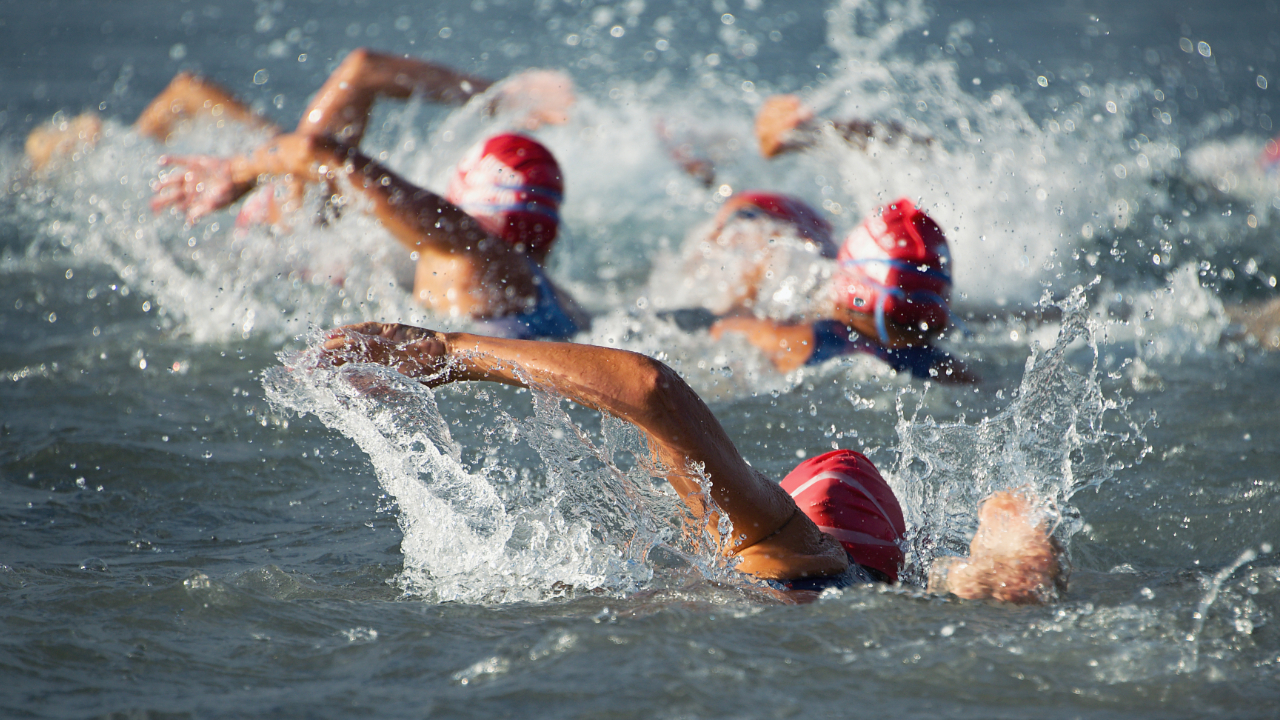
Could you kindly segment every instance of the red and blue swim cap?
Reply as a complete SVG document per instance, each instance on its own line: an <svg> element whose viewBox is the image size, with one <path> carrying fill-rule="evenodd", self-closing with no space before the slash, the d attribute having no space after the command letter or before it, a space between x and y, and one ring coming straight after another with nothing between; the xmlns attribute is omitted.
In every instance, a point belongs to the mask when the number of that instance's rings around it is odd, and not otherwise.
<svg viewBox="0 0 1280 720"><path fill-rule="evenodd" d="M817 245L823 257L834 258L837 250L832 235L832 227L819 212L799 198L782 194L759 191L744 191L731 196L720 209L716 225L721 227L733 217L751 218L758 214L793 226L798 234Z"/></svg>
<svg viewBox="0 0 1280 720"><path fill-rule="evenodd" d="M456 168L445 198L461 208L478 221L485 230L513 245L523 245L527 252L536 255L544 254L556 238L559 221L559 208L564 192L561 171L553 155L545 146L524 135L509 133L491 137L470 149Z"/></svg>
<svg viewBox="0 0 1280 720"><path fill-rule="evenodd" d="M848 450L837 450L803 461L780 484L792 497L801 511L823 531L838 540L855 563L882 573L895 583L905 556L898 542L905 536L905 522L897 498L873 464L862 454Z"/></svg>
<svg viewBox="0 0 1280 720"><path fill-rule="evenodd" d="M840 249L837 257L840 267L836 274L834 289L837 302L853 311L873 315L882 341L888 343L886 320L917 329L924 325L933 332L945 329L949 322L949 296L952 283L950 271L951 259L946 238L939 225L907 199L903 198L886 205L851 232Z"/></svg>

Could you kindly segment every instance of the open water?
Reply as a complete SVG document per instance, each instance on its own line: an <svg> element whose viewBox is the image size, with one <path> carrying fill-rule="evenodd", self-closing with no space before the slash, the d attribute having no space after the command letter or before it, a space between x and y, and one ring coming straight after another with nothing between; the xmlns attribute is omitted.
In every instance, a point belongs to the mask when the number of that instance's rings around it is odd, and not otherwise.
<svg viewBox="0 0 1280 720"><path fill-rule="evenodd" d="M1235 335L1225 308L1273 298L1280 267L1280 180L1254 161L1275 128L1280 17L1276 3L1062 2L1053 3L712 0L394 2L2 0L0 25L0 715L32 718L403 717L480 718L1069 717L1275 717L1280 714L1280 631L1278 355ZM682 529L677 502L648 476L641 443L629 428L541 394L479 384L430 391L384 376L378 401L352 391L351 373L287 371L320 328L368 318L467 328L462 320L423 317L397 282L407 262L390 239L354 212L323 228L237 232L225 212L191 227L145 208L161 148L132 134L127 125L177 70L204 72L288 126L331 67L358 45L420 55L495 78L524 67L564 68L581 88L570 124L538 132L566 168L565 231L550 268L598 317L584 341L648 352L673 364L704 395L750 462L780 478L797 460L838 444L868 452L900 493L912 532L910 577L935 554L963 549L978 500L992 489L1029 485L1054 498L1074 567L1071 589L1058 604L1019 608L925 596L910 587L856 587L792 606L716 564ZM728 194L721 186L784 189L823 207L841 232L894 196L917 198L950 234L963 332L947 342L985 377L976 389L924 385L857 357L779 377L744 346L681 330L657 312L709 300L707 282L688 286L672 273L685 238ZM768 165L754 155L748 129L761 97L800 91L828 115L892 118L934 142L857 152L835 143ZM500 123L475 109L410 105L382 110L365 144L415 180L436 188L463 147ZM23 170L20 143L35 124L96 107L109 122L99 147L43 180ZM680 174L658 141L657 123L723 159L711 188ZM815 271L803 259L767 293L778 316L800 307ZM199 128L176 148L230 151L253 139Z"/></svg>

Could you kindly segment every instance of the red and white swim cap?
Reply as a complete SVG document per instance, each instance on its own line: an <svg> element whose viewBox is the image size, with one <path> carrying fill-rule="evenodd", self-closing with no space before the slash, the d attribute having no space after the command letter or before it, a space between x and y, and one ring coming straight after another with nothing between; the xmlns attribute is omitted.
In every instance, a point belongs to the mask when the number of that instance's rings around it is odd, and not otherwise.
<svg viewBox="0 0 1280 720"><path fill-rule="evenodd" d="M873 464L862 454L848 450L837 450L803 461L780 484L792 497L801 511L817 524L821 531L832 536L840 542L854 562L882 573L896 583L899 569L904 561L904 554L898 543L905 534L905 522L897 498Z"/></svg>
<svg viewBox="0 0 1280 720"><path fill-rule="evenodd" d="M486 231L514 245L523 244L527 251L536 254L549 248L558 231L559 207L563 197L563 183L560 169L552 153L537 141L519 134L500 134L487 139L471 149L457 166L445 198L461 208L478 221Z"/></svg>
<svg viewBox="0 0 1280 720"><path fill-rule="evenodd" d="M799 234L817 245L823 257L834 258L837 250L832 235L832 227L820 213L802 200L788 195L758 191L744 191L734 195L727 200L719 213L717 225L722 227L732 217L753 217L752 213L761 213L770 218L793 226Z"/></svg>
<svg viewBox="0 0 1280 720"><path fill-rule="evenodd" d="M915 328L925 323L931 331L944 329L949 323L948 303L951 285L950 256L947 241L940 227L908 199L904 198L888 204L850 233L838 253L840 268L835 278L836 301L853 311L873 315L882 341L887 343L886 320Z"/></svg>

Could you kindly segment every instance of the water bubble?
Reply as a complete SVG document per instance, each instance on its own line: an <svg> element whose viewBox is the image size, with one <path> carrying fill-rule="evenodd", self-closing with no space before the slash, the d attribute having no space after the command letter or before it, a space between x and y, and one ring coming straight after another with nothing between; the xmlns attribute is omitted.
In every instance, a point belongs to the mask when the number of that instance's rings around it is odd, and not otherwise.
<svg viewBox="0 0 1280 720"><path fill-rule="evenodd" d="M252 80L255 85L263 85L268 81L269 77L267 70L263 69L259 69L254 75Z"/></svg>
<svg viewBox="0 0 1280 720"><path fill-rule="evenodd" d="M1202 41L1197 44L1197 50L1200 55L1207 58L1211 56L1212 51L1210 45L1206 42Z"/></svg>
<svg viewBox="0 0 1280 720"><path fill-rule="evenodd" d="M1256 83L1259 88L1264 90L1268 88L1268 81L1266 77L1262 75L1257 75L1256 79Z"/></svg>
<svg viewBox="0 0 1280 720"><path fill-rule="evenodd" d="M181 60L186 56L187 52L185 45L181 43L177 43L170 47L169 55L172 60Z"/></svg>
<svg viewBox="0 0 1280 720"><path fill-rule="evenodd" d="M610 30L610 36L617 38L622 37L625 33L625 28L620 25L614 25Z"/></svg>
<svg viewBox="0 0 1280 720"><path fill-rule="evenodd" d="M1041 75L1037 77L1037 84L1041 87L1048 87L1049 82L1046 76Z"/></svg>

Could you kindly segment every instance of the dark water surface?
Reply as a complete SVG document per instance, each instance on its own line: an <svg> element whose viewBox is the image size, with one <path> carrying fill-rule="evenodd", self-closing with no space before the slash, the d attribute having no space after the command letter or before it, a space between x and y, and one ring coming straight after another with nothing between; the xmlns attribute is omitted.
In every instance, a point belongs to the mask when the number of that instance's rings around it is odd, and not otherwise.
<svg viewBox="0 0 1280 720"><path fill-rule="evenodd" d="M1254 160L1276 128L1277 4L953 2L938 8L847 3L703 2L15 2L0 2L0 532L0 713L7 717L838 717L1275 717L1280 703L1279 426L1275 421L1280 355L1234 339L1223 307L1273 297L1280 268L1276 237L1280 182ZM423 317L392 278L405 264L391 240L361 217L282 235L232 233L229 213L189 228L144 207L160 148L131 134L126 125L177 70L202 71L288 125L344 52L360 45L411 53L495 77L526 67L564 67L581 89L573 121L538 135L562 158L568 185L564 237L550 268L598 317L582 340L652 353L686 373L754 465L777 477L834 443L868 452L898 490L917 538L912 557L962 546L979 497L994 488L1028 485L1057 498L1075 570L1067 597L1047 607L1017 608L926 596L908 586L832 591L810 606L785 605L680 544L669 523L673 502L639 475L635 434L580 409L507 387L395 388L382 403L351 395L341 374L283 372L277 352L302 349L314 329L375 317L466 328L461 321ZM971 331L950 344L985 376L978 388L927 387L855 357L781 378L744 347L680 331L652 311L700 299L664 273L683 237L724 199L680 174L653 138L657 119L749 146L751 112L764 94L800 90L827 112L895 117L936 138L929 151L864 155L836 146L768 166L745 151L725 167L719 183L785 189L823 206L841 232L891 196L918 196L947 229L957 261L957 306ZM494 126L475 111L412 106L381 111L366 145L433 188L466 142ZM98 108L111 121L96 151L43 181L21 167L25 132L55 113ZM190 147L227 150L248 140L197 134ZM1043 300L1049 322L1028 323L1012 312Z"/></svg>

